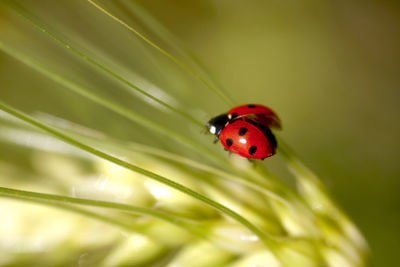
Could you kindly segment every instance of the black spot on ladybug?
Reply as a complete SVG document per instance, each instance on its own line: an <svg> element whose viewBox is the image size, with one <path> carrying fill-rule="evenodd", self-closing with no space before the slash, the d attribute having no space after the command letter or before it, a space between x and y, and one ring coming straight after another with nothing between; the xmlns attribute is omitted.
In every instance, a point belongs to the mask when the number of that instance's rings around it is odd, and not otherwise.
<svg viewBox="0 0 400 267"><path fill-rule="evenodd" d="M277 142L275 137L270 129L266 127L265 127L261 129L266 137L272 149L275 151L275 150L277 146Z"/></svg>
<svg viewBox="0 0 400 267"><path fill-rule="evenodd" d="M255 146L251 146L249 149L249 153L250 155L254 155L256 153L257 149L257 147Z"/></svg>
<svg viewBox="0 0 400 267"><path fill-rule="evenodd" d="M233 119L237 117L239 115L237 113L233 113L231 116L231 119Z"/></svg>
<svg viewBox="0 0 400 267"><path fill-rule="evenodd" d="M249 108L255 108L257 106L253 104L249 104L248 107Z"/></svg>
<svg viewBox="0 0 400 267"><path fill-rule="evenodd" d="M226 143L229 148L233 143L233 140L231 138L227 138L229 139L226 139Z"/></svg>
<svg viewBox="0 0 400 267"><path fill-rule="evenodd" d="M243 127L241 128L240 128L239 132L239 136L244 136L248 130L246 129L248 128Z"/></svg>

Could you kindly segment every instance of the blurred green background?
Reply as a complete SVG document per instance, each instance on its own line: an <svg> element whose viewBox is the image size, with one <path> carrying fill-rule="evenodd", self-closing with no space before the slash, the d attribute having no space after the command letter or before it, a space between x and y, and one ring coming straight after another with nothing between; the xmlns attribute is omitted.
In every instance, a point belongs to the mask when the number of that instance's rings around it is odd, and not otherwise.
<svg viewBox="0 0 400 267"><path fill-rule="evenodd" d="M400 129L398 119L400 112L399 97L400 73L400 4L395 1L326 1L308 0L304 1L220 0L144 0L139 2L186 44L189 49L200 59L234 99L241 103L260 103L271 107L278 112L283 122L282 135L298 154L321 178L339 204L354 221L365 235L371 247L374 266L396 266L400 244L400 169L398 158ZM0 99L29 111L39 109L107 133L117 138L165 145L161 137L149 132L137 132L126 126L127 121L111 114L104 115L104 110L66 90L57 91L56 85L2 53L0 59L0 78L4 87L0 89ZM122 74L128 73L133 81L139 80L129 71L136 70L153 82L159 84L156 70L146 66L137 49L140 45L124 31L91 8L69 12L56 5L40 4L30 1L19 1L30 4L30 10L52 24L47 26L89 54L93 53L102 63L112 65ZM16 19L0 12L3 35L17 50L27 52L33 58L70 77L106 96L117 99L127 106L132 105L131 99L118 90L110 91L116 85L75 59L63 48ZM226 112L227 106L218 106L214 95L202 88L190 91L184 85L174 87L172 82L168 92L179 97L180 108L188 106L197 112L196 108L203 106L209 114L199 113L198 117ZM137 101L134 108L162 123L182 123L166 113L150 113L147 105ZM14 26L28 31L26 35L14 34ZM174 72L163 65L160 70L172 71L163 74L167 77ZM186 134L198 133L198 129L188 129ZM120 39L108 39L108 35L125 37ZM274 165L274 157L267 164ZM205 143L211 141L203 137ZM125 53L131 49L133 54Z"/></svg>
<svg viewBox="0 0 400 267"><path fill-rule="evenodd" d="M284 128L282 134L300 156L322 179L340 205L357 224L368 240L371 247L374 266L394 266L398 264L398 253L400 249L400 170L399 157L400 145L399 106L400 88L400 6L398 1L324 1L308 0L304 1L222 0L214 1L153 0L141 2L161 21L187 44L237 100L243 103L251 102L267 104L279 112Z"/></svg>

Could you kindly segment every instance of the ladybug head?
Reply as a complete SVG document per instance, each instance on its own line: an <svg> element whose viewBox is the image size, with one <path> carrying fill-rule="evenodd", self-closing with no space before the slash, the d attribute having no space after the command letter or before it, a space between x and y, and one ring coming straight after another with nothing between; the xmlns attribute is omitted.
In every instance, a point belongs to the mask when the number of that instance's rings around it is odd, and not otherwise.
<svg viewBox="0 0 400 267"><path fill-rule="evenodd" d="M220 115L215 117L209 120L207 124L207 127L210 133L215 135L219 136L219 135L223 129L228 123L230 119L228 114L222 114Z"/></svg>

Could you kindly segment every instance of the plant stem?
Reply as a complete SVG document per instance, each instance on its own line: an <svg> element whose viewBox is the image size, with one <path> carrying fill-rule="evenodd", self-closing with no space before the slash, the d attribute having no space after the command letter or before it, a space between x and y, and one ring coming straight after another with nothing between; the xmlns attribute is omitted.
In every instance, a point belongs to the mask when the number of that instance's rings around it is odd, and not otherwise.
<svg viewBox="0 0 400 267"><path fill-rule="evenodd" d="M219 203L187 187L173 181L165 177L139 167L118 158L105 153L95 148L86 145L54 129L23 113L0 102L0 109L30 124L39 128L74 146L89 153L111 162L125 168L139 173L173 188L195 198L216 210L221 212L238 222L247 228L260 238L267 247L273 252L274 252L278 245L278 241L274 240L249 221L234 211Z"/></svg>
<svg viewBox="0 0 400 267"><path fill-rule="evenodd" d="M230 106L234 105L233 104L233 100L225 94L219 89L201 75L195 70L163 49L154 43L142 34L132 27L117 17L112 14L104 8L98 4L91 0L86 0L91 4L100 11L109 17L117 22L140 38L145 42L171 60L183 69L195 77L199 80L208 88L221 98L224 102Z"/></svg>

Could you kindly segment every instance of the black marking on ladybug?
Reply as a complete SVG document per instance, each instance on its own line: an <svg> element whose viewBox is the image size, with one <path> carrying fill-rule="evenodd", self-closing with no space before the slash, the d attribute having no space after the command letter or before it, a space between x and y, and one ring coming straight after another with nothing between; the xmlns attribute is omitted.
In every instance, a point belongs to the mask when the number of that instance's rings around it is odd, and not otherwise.
<svg viewBox="0 0 400 267"><path fill-rule="evenodd" d="M277 146L277 141L271 130L268 128L266 127L262 129L262 130L268 141L273 150L275 151Z"/></svg>
<svg viewBox="0 0 400 267"><path fill-rule="evenodd" d="M248 107L249 108L255 108L257 106L253 104L249 104Z"/></svg>
<svg viewBox="0 0 400 267"><path fill-rule="evenodd" d="M247 132L248 131L247 128L243 127L241 128L240 128L239 132L239 136L244 136Z"/></svg>
<svg viewBox="0 0 400 267"><path fill-rule="evenodd" d="M226 139L226 143L229 148L233 143L233 140L231 138L227 138L229 139Z"/></svg>
<svg viewBox="0 0 400 267"><path fill-rule="evenodd" d="M254 155L256 153L257 149L257 147L255 146L251 146L249 149L249 153L250 155Z"/></svg>
<svg viewBox="0 0 400 267"><path fill-rule="evenodd" d="M258 124L251 120L246 121L254 125L260 129L263 133L265 137L266 137L268 142L273 150L274 151L276 151L277 145L277 141L274 135L270 129L268 127Z"/></svg>
<svg viewBox="0 0 400 267"><path fill-rule="evenodd" d="M215 117L209 120L207 124L207 127L210 132L211 133L217 136L221 133L222 129L227 125L230 119L227 114L222 114L220 115Z"/></svg>
<svg viewBox="0 0 400 267"><path fill-rule="evenodd" d="M237 117L239 115L237 113L233 113L231 116L231 119L233 119Z"/></svg>

